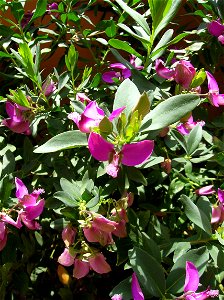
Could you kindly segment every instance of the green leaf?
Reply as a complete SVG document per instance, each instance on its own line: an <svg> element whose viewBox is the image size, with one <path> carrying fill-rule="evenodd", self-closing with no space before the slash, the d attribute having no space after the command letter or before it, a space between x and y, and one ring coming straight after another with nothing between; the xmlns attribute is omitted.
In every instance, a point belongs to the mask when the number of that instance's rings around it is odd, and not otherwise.
<svg viewBox="0 0 224 300"><path fill-rule="evenodd" d="M55 136L48 141L44 144L34 150L34 153L47 153L59 151L67 149L76 147L87 146L87 139L86 134L83 133L77 130L78 131L72 130L74 131L70 131L64 132Z"/></svg>
<svg viewBox="0 0 224 300"><path fill-rule="evenodd" d="M119 27L126 31L127 32L132 36L139 40L140 41L144 44L145 42L145 44L149 44L150 40L150 36L149 36L145 34L144 36L140 35L140 33L137 34L131 29L126 25L121 23L121 25L119 22L118 27Z"/></svg>
<svg viewBox="0 0 224 300"><path fill-rule="evenodd" d="M167 46L168 48L168 43L171 39L174 31L173 29L168 29L163 35L158 43L153 50L150 56L151 57L153 57L153 61L162 55L163 51Z"/></svg>
<svg viewBox="0 0 224 300"><path fill-rule="evenodd" d="M191 88L195 88L202 85L206 78L206 74L204 70L205 69L200 69L196 74L191 84Z"/></svg>
<svg viewBox="0 0 224 300"><path fill-rule="evenodd" d="M139 118L141 116L143 118L149 113L150 109L150 101L148 96L146 92L143 92L143 93L140 97L138 102L135 107L134 106L133 112L138 111Z"/></svg>
<svg viewBox="0 0 224 300"><path fill-rule="evenodd" d="M182 95L184 94L175 96L169 98L156 106L143 120L141 131L145 132L146 131L163 129L163 128L176 122L181 118L191 111L200 103L200 98L196 95L188 94Z"/></svg>
<svg viewBox="0 0 224 300"><path fill-rule="evenodd" d="M57 230L59 230L61 232L70 222L71 221L67 221L63 218L59 218L61 219L57 219L51 222L50 224L50 228Z"/></svg>
<svg viewBox="0 0 224 300"><path fill-rule="evenodd" d="M201 143L202 135L202 126L199 125L201 124L197 124L190 132L190 133L186 138L187 150L187 154L190 155L198 148L200 141Z"/></svg>
<svg viewBox="0 0 224 300"><path fill-rule="evenodd" d="M153 257L160 263L161 263L161 255L160 250L158 246L153 239L148 236L145 232L142 232L142 234L143 250L144 250Z"/></svg>
<svg viewBox="0 0 224 300"><path fill-rule="evenodd" d="M140 282L144 287L151 295L156 297L163 298L163 296L165 292L165 278L163 269L156 259L145 251L137 247L133 247L135 248L129 251L129 255L130 263Z"/></svg>
<svg viewBox="0 0 224 300"><path fill-rule="evenodd" d="M150 36L151 32L149 27L144 17L139 13L126 4L123 0L115 0L127 14L129 14L136 22L137 23L143 28L146 33Z"/></svg>
<svg viewBox="0 0 224 300"><path fill-rule="evenodd" d="M31 23L36 19L39 17L43 16L45 14L47 6L47 2L49 1L46 0L38 0L35 11L30 21L28 22Z"/></svg>
<svg viewBox="0 0 224 300"><path fill-rule="evenodd" d="M7 151L3 157L2 170L2 178L4 175L8 175L14 172L15 166L15 158L13 154L10 150L7 150Z"/></svg>
<svg viewBox="0 0 224 300"><path fill-rule="evenodd" d="M110 294L110 298L111 297L116 294L121 294L123 298L123 299L128 300L134 299L132 298L131 289L131 276L122 281L116 286L113 289Z"/></svg>
<svg viewBox="0 0 224 300"><path fill-rule="evenodd" d="M173 130L170 131L171 136L182 146L185 151L186 153L187 151L187 146L185 137L179 132L178 131L173 129Z"/></svg>
<svg viewBox="0 0 224 300"><path fill-rule="evenodd" d="M145 186L147 186L148 185L147 180L144 176L140 170L134 167L128 167L127 172L127 174L128 178L135 182L137 182L143 184Z"/></svg>
<svg viewBox="0 0 224 300"><path fill-rule="evenodd" d="M76 200L79 200L82 196L80 191L80 187L74 182L71 182L64 178L61 178L60 183L62 189L73 198Z"/></svg>
<svg viewBox="0 0 224 300"><path fill-rule="evenodd" d="M152 27L153 25L153 31L154 35L153 38L155 38L161 30L165 28L173 18L174 17L182 2L181 0L148 0L149 2L151 12L153 21Z"/></svg>
<svg viewBox="0 0 224 300"><path fill-rule="evenodd" d="M108 44L114 48L122 50L134 55L140 58L141 60L142 58L142 56L134 49L125 41L123 41L116 39L110 39L108 42Z"/></svg>
<svg viewBox="0 0 224 300"><path fill-rule="evenodd" d="M59 200L67 206L71 207L75 207L79 205L79 203L68 193L64 191L59 191L53 194L54 197Z"/></svg>
<svg viewBox="0 0 224 300"><path fill-rule="evenodd" d="M108 118L106 116L100 121L99 126L100 132L103 134L107 134L107 135L111 133L112 133L113 129L113 125L112 122L110 122Z"/></svg>
<svg viewBox="0 0 224 300"><path fill-rule="evenodd" d="M199 208L193 203L191 199L190 199L185 195L181 195L180 199L184 205L185 206L185 210L184 211L187 217L196 225L210 235L212 234L211 224L209 219L205 213L204 212L204 211Z"/></svg>
<svg viewBox="0 0 224 300"><path fill-rule="evenodd" d="M195 264L195 265L199 272L199 276L201 276L205 270L206 269L209 258L208 249L204 246L197 249L191 250L184 254L176 261L169 274L167 278L167 292L175 294L178 293L182 293L183 291L185 279L186 271L185 269L186 265L186 261L190 261Z"/></svg>
<svg viewBox="0 0 224 300"><path fill-rule="evenodd" d="M130 113L131 113L133 109L137 104L141 95L138 89L134 83L129 79L125 79L120 85L117 90L115 97L113 108L113 110L120 108L123 106L125 106L126 107L124 111L127 117Z"/></svg>

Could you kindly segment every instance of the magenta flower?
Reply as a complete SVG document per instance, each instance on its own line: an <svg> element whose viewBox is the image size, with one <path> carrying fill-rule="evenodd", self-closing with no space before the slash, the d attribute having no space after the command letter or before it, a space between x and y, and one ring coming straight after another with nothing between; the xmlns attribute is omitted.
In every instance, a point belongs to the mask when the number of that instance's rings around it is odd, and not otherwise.
<svg viewBox="0 0 224 300"><path fill-rule="evenodd" d="M43 92L46 97L50 96L56 89L56 87L55 82L51 79L49 80L48 78L44 83L42 87Z"/></svg>
<svg viewBox="0 0 224 300"><path fill-rule="evenodd" d="M113 70L103 73L102 76L103 81L107 82L108 83L114 83L113 77L114 78L116 78L120 80L121 81L127 78L131 77L131 73L130 69L129 69L121 63L112 63L111 65L110 63L110 68L114 69Z"/></svg>
<svg viewBox="0 0 224 300"><path fill-rule="evenodd" d="M0 221L0 251L4 248L7 242L7 229L4 222Z"/></svg>
<svg viewBox="0 0 224 300"><path fill-rule="evenodd" d="M206 72L208 82L208 86L209 92L208 96L211 103L213 105L217 107L219 107L219 105L224 105L224 94L219 94L219 88L217 83L215 79L212 74L207 71Z"/></svg>
<svg viewBox="0 0 224 300"><path fill-rule="evenodd" d="M199 124L199 125L203 127L205 124L205 122L203 121L194 121L192 116L190 116L188 120L186 121L188 122L182 123L175 128L183 135L188 135L193 128L197 125Z"/></svg>
<svg viewBox="0 0 224 300"><path fill-rule="evenodd" d="M114 83L113 77L114 78L116 78L120 80L121 81L127 78L131 77L131 70L121 63L111 63L109 67L113 70L106 72L102 74L102 80L108 83ZM135 69L139 70L143 69L143 66L140 66L136 65L136 57L133 55L131 55L130 58L130 62L134 67Z"/></svg>
<svg viewBox="0 0 224 300"><path fill-rule="evenodd" d="M68 118L74 121L81 132L88 133L91 131L91 128L98 126L101 121L105 116L105 114L103 110L97 105L96 101L90 101L81 115L76 112L73 112L68 115ZM126 107L122 107L113 111L110 115L109 118L110 121L113 121L114 118L118 117L125 108Z"/></svg>
<svg viewBox="0 0 224 300"><path fill-rule="evenodd" d="M29 194L27 189L23 182L19 178L15 178L16 190L16 197L18 198L20 205L21 203L22 208L19 212L19 216L20 218L27 227L32 230L40 229L40 224L33 219L37 218L42 212L44 207L44 199L42 199L38 200L40 194L44 192L44 190L42 189L35 190L30 194Z"/></svg>
<svg viewBox="0 0 224 300"><path fill-rule="evenodd" d="M29 11L27 11L24 15L21 21L21 26L23 29L27 26L33 15L33 12Z"/></svg>
<svg viewBox="0 0 224 300"><path fill-rule="evenodd" d="M207 185L209 186L205 186L196 190L195 193L199 195L210 195L216 193L215 188L214 190L213 185Z"/></svg>
<svg viewBox="0 0 224 300"><path fill-rule="evenodd" d="M144 300L144 296L143 294L136 275L134 272L132 276L132 281L131 286L133 299L136 300Z"/></svg>
<svg viewBox="0 0 224 300"><path fill-rule="evenodd" d="M189 88L192 81L196 73L196 71L192 64L188 61L184 60L181 60L175 64L175 68L174 69L170 69L165 67L163 62L160 58L156 60L155 68L158 75L163 78L167 79L174 80L184 88L187 89Z"/></svg>
<svg viewBox="0 0 224 300"><path fill-rule="evenodd" d="M154 147L154 141L148 140L140 141L140 142L123 145L120 151L115 151L115 145L103 139L99 134L92 132L89 137L88 141L88 145L90 153L96 160L103 161L108 161L109 165L105 168L107 173L114 178L117 177L118 172L120 164L128 166L134 166L142 163L149 158L153 151Z"/></svg>
<svg viewBox="0 0 224 300"><path fill-rule="evenodd" d="M211 223L222 223L224 220L224 190L221 190L219 187L218 191L218 195L219 205L217 206L213 206L212 209L212 214Z"/></svg>
<svg viewBox="0 0 224 300"><path fill-rule="evenodd" d="M3 125L6 126L11 130L16 133L22 133L26 135L27 135L31 134L30 127L30 123L26 118L24 113L30 109L26 107L23 107L15 103L13 105L11 102L7 101L6 104L6 111L9 117L8 119L4 119L2 122Z"/></svg>
<svg viewBox="0 0 224 300"><path fill-rule="evenodd" d="M196 292L198 288L199 284L199 274L197 269L193 263L189 261L186 261L186 274L184 288L184 294L180 297L176 299L196 300L203 300L212 297L218 297L220 291L216 290L211 290L208 287L205 291L197 293Z"/></svg>
<svg viewBox="0 0 224 300"><path fill-rule="evenodd" d="M208 31L210 34L218 38L218 41L222 44L224 44L224 26L220 21L220 19L216 20L214 20L207 25Z"/></svg>

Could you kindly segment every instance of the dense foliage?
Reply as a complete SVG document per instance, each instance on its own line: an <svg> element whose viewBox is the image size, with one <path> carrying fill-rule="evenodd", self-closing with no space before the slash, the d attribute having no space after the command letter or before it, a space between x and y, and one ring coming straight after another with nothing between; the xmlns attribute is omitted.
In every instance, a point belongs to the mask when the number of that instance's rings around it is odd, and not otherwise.
<svg viewBox="0 0 224 300"><path fill-rule="evenodd" d="M1 16L0 29L0 112L1 116L0 137L0 299L125 299L205 299L212 297L223 299L224 257L224 138L223 133L224 111L223 67L224 41L224 5L222 0L153 0L143 1L135 0L77 1L65 0L54 2L45 0L31 1L0 1Z"/></svg>

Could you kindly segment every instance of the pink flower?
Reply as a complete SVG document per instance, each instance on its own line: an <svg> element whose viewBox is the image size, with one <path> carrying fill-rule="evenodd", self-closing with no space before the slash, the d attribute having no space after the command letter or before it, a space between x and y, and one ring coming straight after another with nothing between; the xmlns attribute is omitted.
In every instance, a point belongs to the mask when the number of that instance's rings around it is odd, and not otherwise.
<svg viewBox="0 0 224 300"><path fill-rule="evenodd" d="M95 227L90 225L88 228L88 226L83 228L83 231L84 235L88 242L97 242L101 244L103 246L107 246L105 245L111 244L114 242L112 238L112 234L98 229Z"/></svg>
<svg viewBox="0 0 224 300"><path fill-rule="evenodd" d="M222 223L224 220L224 190L221 190L219 187L218 191L218 195L219 205L217 206L213 206L212 209L212 214L211 223Z"/></svg>
<svg viewBox="0 0 224 300"><path fill-rule="evenodd" d="M48 78L43 85L42 88L43 92L46 97L50 96L56 89L56 87L55 82L51 79L49 80Z"/></svg>
<svg viewBox="0 0 224 300"><path fill-rule="evenodd" d="M219 42L222 44L224 44L224 26L220 21L220 19L216 20L214 20L207 25L208 30L210 34L218 38Z"/></svg>
<svg viewBox="0 0 224 300"><path fill-rule="evenodd" d="M103 161L108 161L109 163L106 169L107 173L114 178L116 177L119 170L120 163L129 166L134 166L142 163L149 158L153 151L154 147L154 141L148 140L141 141L136 143L127 144L123 146L120 151L116 152L115 146L102 138L99 134L92 132L89 137L88 144L89 150L91 154L96 160Z"/></svg>
<svg viewBox="0 0 224 300"><path fill-rule="evenodd" d="M68 118L74 121L78 127L81 132L88 133L91 131L91 128L98 126L100 122L105 116L105 114L103 110L97 105L96 101L90 101L81 115L76 112L73 112L68 115ZM113 111L109 117L110 122L111 120L112 122L114 118L118 117L125 108L126 107L122 107Z"/></svg>
<svg viewBox="0 0 224 300"><path fill-rule="evenodd" d="M114 243L113 242L113 241L111 233L115 230L117 225L119 224L106 218L100 215L98 215L94 217L92 221L90 221L89 226L84 227L83 230L84 234L86 238L89 242L98 242L103 246Z"/></svg>
<svg viewBox="0 0 224 300"><path fill-rule="evenodd" d="M188 120L186 121L188 122L182 123L175 128L183 135L188 135L193 128L197 125L199 124L200 126L204 126L205 124L205 122L203 121L194 121L192 116L190 116Z"/></svg>
<svg viewBox="0 0 224 300"><path fill-rule="evenodd" d="M90 268L91 269L97 273L102 274L103 274L107 273L111 271L111 268L109 264L107 263L105 258L103 254L101 253L97 253L85 259L75 259L73 272L73 276L78 279L79 279L86 276L89 272Z"/></svg>
<svg viewBox="0 0 224 300"><path fill-rule="evenodd" d="M42 189L35 190L30 194L29 194L27 189L21 179L17 178L15 178L16 190L16 196L18 199L23 208L19 211L19 216L23 222L29 229L33 230L40 229L40 224L33 219L37 218L42 212L44 207L44 199L42 199L38 200L40 194L44 192L44 190Z"/></svg>
<svg viewBox="0 0 224 300"><path fill-rule="evenodd" d="M212 74L207 71L206 72L208 82L208 86L209 92L208 96L211 103L213 105L217 107L219 107L219 105L224 105L224 94L219 94L219 88L217 83L215 79Z"/></svg>
<svg viewBox="0 0 224 300"><path fill-rule="evenodd" d="M209 186L205 186L196 190L195 193L199 195L210 195L216 193L215 188L214 190L213 185L207 185Z"/></svg>
<svg viewBox="0 0 224 300"><path fill-rule="evenodd" d="M175 68L174 69L170 69L165 67L163 62L160 58L156 60L155 68L158 75L163 78L167 79L174 80L184 88L187 89L189 88L192 81L196 73L196 71L192 64L188 61L184 60L181 60L175 64Z"/></svg>
<svg viewBox="0 0 224 300"><path fill-rule="evenodd" d="M6 104L6 111L9 117L8 119L4 119L2 122L3 125L6 126L11 130L16 133L22 133L28 135L32 134L31 133L30 128L30 123L26 118L24 115L24 112L28 111L30 109L26 107L23 107L15 103L12 104L11 102L7 101Z"/></svg>
<svg viewBox="0 0 224 300"><path fill-rule="evenodd" d="M87 102L88 103L92 101L87 97L85 93L77 93L76 95L76 99L77 101L81 101L82 103Z"/></svg>
<svg viewBox="0 0 224 300"><path fill-rule="evenodd" d="M188 261L186 261L186 274L184 288L184 294L180 297L176 299L196 300L203 300L212 297L218 297L219 293L219 291L217 290L210 290L208 287L205 291L197 293L196 292L198 288L199 284L199 276L198 271L194 264L192 262Z"/></svg>
<svg viewBox="0 0 224 300"><path fill-rule="evenodd" d="M114 64L110 64L110 68L114 69L116 70L113 70L103 73L102 77L103 81L107 82L108 83L114 83L113 77L114 78L116 78L120 80L120 81L125 79L131 77L131 70L121 63L112 63ZM136 57L133 55L131 55L130 58L130 62L134 67L135 69L139 70L143 69L143 66L137 66L136 63Z"/></svg>
<svg viewBox="0 0 224 300"><path fill-rule="evenodd" d="M73 255L70 253L68 248L65 248L62 254L59 256L58 261L61 265L65 266L69 266L73 265L75 257L75 255Z"/></svg>

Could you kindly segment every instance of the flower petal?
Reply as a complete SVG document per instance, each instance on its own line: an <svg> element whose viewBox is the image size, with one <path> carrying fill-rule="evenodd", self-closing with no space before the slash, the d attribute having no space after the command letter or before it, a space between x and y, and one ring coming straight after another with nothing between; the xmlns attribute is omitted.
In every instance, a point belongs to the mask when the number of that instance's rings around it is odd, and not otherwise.
<svg viewBox="0 0 224 300"><path fill-rule="evenodd" d="M71 266L74 262L74 260L75 256L71 255L69 251L69 249L65 248L62 254L59 256L58 261L61 265L66 266Z"/></svg>
<svg viewBox="0 0 224 300"><path fill-rule="evenodd" d="M92 132L89 137L88 142L88 144L89 150L91 154L96 160L103 161L107 161L109 158L110 152L111 154L114 150L114 145L108 142L102 138L99 134Z"/></svg>
<svg viewBox="0 0 224 300"><path fill-rule="evenodd" d="M120 73L120 72L113 71L109 71L102 74L102 76L103 81L104 81L108 83L114 83L113 77L114 78L119 78L121 74Z"/></svg>
<svg viewBox="0 0 224 300"><path fill-rule="evenodd" d="M185 293L191 291L191 292L195 292L198 288L199 282L199 276L198 271L194 264L192 262L188 261L186 261L186 274L184 287L184 291Z"/></svg>
<svg viewBox="0 0 224 300"><path fill-rule="evenodd" d="M16 191L16 196L18 199L22 199L25 195L28 195L28 190L22 181L22 180L16 177L15 179Z"/></svg>
<svg viewBox="0 0 224 300"><path fill-rule="evenodd" d="M96 272L100 274L102 274L107 273L111 271L111 267L110 266L106 261L104 255L101 253L97 253L95 256L90 258L89 261L90 267Z"/></svg>
<svg viewBox="0 0 224 300"><path fill-rule="evenodd" d="M136 300L144 300L144 296L140 287L137 277L135 273L133 273L132 277L132 281L131 286L133 299Z"/></svg>
<svg viewBox="0 0 224 300"><path fill-rule="evenodd" d="M155 66L156 72L160 77L167 79L173 79L175 74L175 70L169 69L165 67L163 61L161 59L157 59L156 62Z"/></svg>
<svg viewBox="0 0 224 300"><path fill-rule="evenodd" d="M87 118L90 118L94 120L98 119L102 120L105 115L104 111L97 105L96 101L91 101L86 107L83 113Z"/></svg>
<svg viewBox="0 0 224 300"><path fill-rule="evenodd" d="M195 193L199 195L210 195L216 193L215 188L214 190L213 185L207 185L209 186L205 186L196 190Z"/></svg>
<svg viewBox="0 0 224 300"><path fill-rule="evenodd" d="M208 82L208 88L210 93L215 92L219 93L219 88L217 82L213 76L210 72L206 71L206 74Z"/></svg>
<svg viewBox="0 0 224 300"><path fill-rule="evenodd" d="M220 189L219 187L218 190L218 198L220 202L224 204L224 190Z"/></svg>
<svg viewBox="0 0 224 300"><path fill-rule="evenodd" d="M211 22L210 22L207 27L210 34L216 37L219 37L224 31L224 25L221 24L219 20L215 20Z"/></svg>
<svg viewBox="0 0 224 300"><path fill-rule="evenodd" d="M44 206L45 202L44 199L42 199L35 204L36 205L26 207L25 209L25 213L26 217L28 220L32 220L36 218L42 213Z"/></svg>
<svg viewBox="0 0 224 300"><path fill-rule="evenodd" d="M123 107L117 109L113 111L112 112L109 117L109 120L112 121L116 118L123 112L126 107L127 106L123 106Z"/></svg>
<svg viewBox="0 0 224 300"><path fill-rule="evenodd" d="M134 166L142 163L149 158L153 151L154 147L154 141L150 140L143 140L145 141L136 142L138 143L127 144L123 146L121 152L123 155L121 162L123 164L129 166Z"/></svg>
<svg viewBox="0 0 224 300"><path fill-rule="evenodd" d="M79 259L75 259L74 263L73 276L78 279L85 277L89 272L89 262L83 261Z"/></svg>

